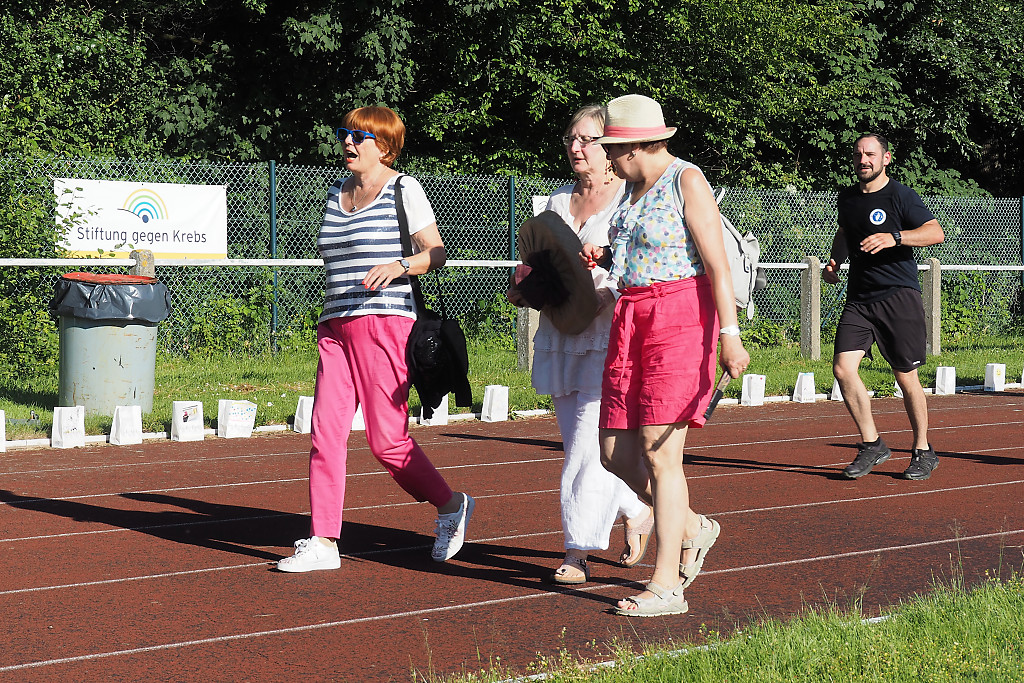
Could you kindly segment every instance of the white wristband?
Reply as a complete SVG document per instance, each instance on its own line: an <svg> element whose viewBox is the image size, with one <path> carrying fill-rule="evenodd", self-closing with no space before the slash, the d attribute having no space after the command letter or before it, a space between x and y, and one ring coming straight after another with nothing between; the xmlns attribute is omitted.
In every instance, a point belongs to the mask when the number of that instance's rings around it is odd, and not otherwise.
<svg viewBox="0 0 1024 683"><path fill-rule="evenodd" d="M739 326L734 324L720 328L720 335L736 336L740 336L740 330Z"/></svg>

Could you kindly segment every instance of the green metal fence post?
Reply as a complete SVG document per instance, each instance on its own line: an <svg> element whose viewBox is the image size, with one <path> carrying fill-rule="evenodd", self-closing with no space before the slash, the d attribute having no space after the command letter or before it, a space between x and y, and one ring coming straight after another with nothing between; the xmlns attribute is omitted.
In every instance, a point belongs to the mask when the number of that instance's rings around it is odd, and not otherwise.
<svg viewBox="0 0 1024 683"><path fill-rule="evenodd" d="M509 260L515 260L516 244L516 229L515 206L516 199L515 196L515 177L510 175L508 188L509 194Z"/></svg>
<svg viewBox="0 0 1024 683"><path fill-rule="evenodd" d="M269 171L269 189L270 205L269 209L270 219L270 250L272 259L277 259L277 231L276 208L276 163L271 159L268 163ZM278 301L279 296L278 283L278 271L274 268L273 275L273 289L271 331L272 350L276 353L277 347Z"/></svg>

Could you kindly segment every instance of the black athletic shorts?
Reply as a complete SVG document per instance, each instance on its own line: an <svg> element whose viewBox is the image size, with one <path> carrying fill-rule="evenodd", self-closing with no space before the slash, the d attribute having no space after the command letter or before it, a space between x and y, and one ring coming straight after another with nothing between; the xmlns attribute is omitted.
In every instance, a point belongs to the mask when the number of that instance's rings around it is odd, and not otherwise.
<svg viewBox="0 0 1024 683"><path fill-rule="evenodd" d="M876 343L882 356L896 372L911 372L926 361L926 333L925 316L921 292L911 288L899 288L882 300L869 303L846 303L838 324L834 348L836 354L843 352L861 350L870 358L872 344Z"/></svg>

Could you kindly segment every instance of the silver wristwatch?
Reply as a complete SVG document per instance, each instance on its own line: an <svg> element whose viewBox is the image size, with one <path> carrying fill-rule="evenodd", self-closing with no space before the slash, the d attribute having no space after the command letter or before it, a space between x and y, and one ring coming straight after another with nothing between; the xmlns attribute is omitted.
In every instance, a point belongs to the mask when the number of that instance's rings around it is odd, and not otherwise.
<svg viewBox="0 0 1024 683"><path fill-rule="evenodd" d="M409 261L404 258L398 260L399 264L403 267L404 273L408 273L410 269L411 265Z"/></svg>

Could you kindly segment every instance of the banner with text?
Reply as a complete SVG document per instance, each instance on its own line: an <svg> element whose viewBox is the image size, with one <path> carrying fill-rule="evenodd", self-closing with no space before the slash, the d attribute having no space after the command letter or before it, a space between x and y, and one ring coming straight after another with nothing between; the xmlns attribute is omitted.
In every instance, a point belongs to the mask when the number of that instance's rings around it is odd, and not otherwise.
<svg viewBox="0 0 1024 683"><path fill-rule="evenodd" d="M63 245L74 256L104 256L125 258L133 248L151 250L156 258L224 259L227 254L227 226L226 187L221 185L196 185L73 179L56 178L54 182L57 226L66 234Z"/></svg>

